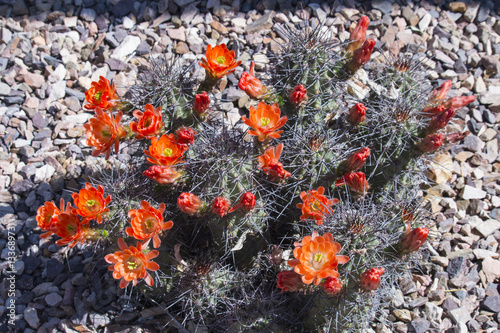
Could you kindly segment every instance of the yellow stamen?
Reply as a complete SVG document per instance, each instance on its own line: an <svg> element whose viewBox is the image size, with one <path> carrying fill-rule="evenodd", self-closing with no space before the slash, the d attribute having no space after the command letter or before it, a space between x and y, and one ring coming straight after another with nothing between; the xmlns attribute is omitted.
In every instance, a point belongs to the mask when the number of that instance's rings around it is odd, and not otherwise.
<svg viewBox="0 0 500 333"><path fill-rule="evenodd" d="M96 101L100 101L103 93L102 92L98 92L94 94L94 98Z"/></svg>
<svg viewBox="0 0 500 333"><path fill-rule="evenodd" d="M219 64L224 64L226 60L224 56L220 56L216 58L216 62Z"/></svg>
<svg viewBox="0 0 500 333"><path fill-rule="evenodd" d="M172 149L168 148L165 148L163 152L164 156L169 157L171 156L173 152Z"/></svg>
<svg viewBox="0 0 500 333"><path fill-rule="evenodd" d="M317 253L316 255L315 253L314 260L315 261L319 263L323 258L323 254L321 253Z"/></svg>
<svg viewBox="0 0 500 333"><path fill-rule="evenodd" d="M266 117L262 117L260 120L260 122L262 126L266 126L270 123L270 119Z"/></svg>
<svg viewBox="0 0 500 333"><path fill-rule="evenodd" d="M317 212L321 211L321 206L322 206L321 202L320 202L317 200L315 200L313 204L310 207L311 210Z"/></svg>
<svg viewBox="0 0 500 333"><path fill-rule="evenodd" d="M146 126L146 128L150 126L152 122L150 118L149 118L145 121L144 126L145 128Z"/></svg>
<svg viewBox="0 0 500 333"><path fill-rule="evenodd" d="M75 226L71 225L67 225L67 226L66 228L69 233L74 233L75 229L76 230Z"/></svg>
<svg viewBox="0 0 500 333"><path fill-rule="evenodd" d="M110 137L111 135L111 131L107 130L102 130L101 133L102 136L106 138Z"/></svg>
<svg viewBox="0 0 500 333"><path fill-rule="evenodd" d="M96 201L94 200L87 200L87 201L86 203L88 207L93 207L96 203Z"/></svg>
<svg viewBox="0 0 500 333"><path fill-rule="evenodd" d="M135 270L137 267L138 266L136 262L130 261L128 261L127 264L128 269L131 270Z"/></svg>
<svg viewBox="0 0 500 333"><path fill-rule="evenodd" d="M145 222L147 230L148 229L149 229L151 228L153 224L151 219L147 219Z"/></svg>

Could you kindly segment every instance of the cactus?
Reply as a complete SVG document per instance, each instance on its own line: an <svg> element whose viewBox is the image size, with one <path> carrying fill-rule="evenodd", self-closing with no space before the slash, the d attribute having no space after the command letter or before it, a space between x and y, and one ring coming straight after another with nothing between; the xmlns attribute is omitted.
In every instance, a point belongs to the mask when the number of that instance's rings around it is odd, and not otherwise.
<svg viewBox="0 0 500 333"><path fill-rule="evenodd" d="M429 219L425 209L419 206L419 187L425 182L423 156L438 149L443 140L442 134L433 134L445 126L455 109L441 110L448 104L462 106L465 102L444 102L447 87L432 92L418 54L388 57L381 63L368 62L375 41L364 39L369 20L364 16L346 44L339 44L324 25L300 29L282 28L277 32L286 40L277 54L271 55L267 74L254 73L254 63L241 78L239 86L260 102L252 100L248 116L235 126L218 107L222 103L216 82L240 64L224 44L207 50L206 58L200 63L206 71L205 81L194 64L185 64L180 60L151 59L149 68L130 92L127 109L150 110L148 115L134 112L135 117L146 117L135 124L121 125L120 118L104 118L104 112L111 113L117 108L96 112L109 127L87 126L89 142L100 153L108 153L121 141L133 142L127 147L132 159L119 167L103 168L98 166L91 183L104 186L104 192L112 196L107 217L100 227L110 249L127 237L130 217L140 219L138 207L159 207L165 221L171 220L168 230L155 229L161 236L161 246L157 240L147 251L158 255L147 268L155 272L155 283L136 268L147 259L129 259L124 265L146 279L148 287L140 287L145 296L164 303L166 310L177 315L185 326L190 321L214 331L289 331L358 332L368 327L397 284L397 278L410 270L427 233ZM49 204L40 214L41 228L57 233L44 217L57 220L58 214ZM144 216L142 231L147 237L156 222ZM113 264L118 260L106 255L106 261ZM153 114L159 106L162 115Z"/></svg>

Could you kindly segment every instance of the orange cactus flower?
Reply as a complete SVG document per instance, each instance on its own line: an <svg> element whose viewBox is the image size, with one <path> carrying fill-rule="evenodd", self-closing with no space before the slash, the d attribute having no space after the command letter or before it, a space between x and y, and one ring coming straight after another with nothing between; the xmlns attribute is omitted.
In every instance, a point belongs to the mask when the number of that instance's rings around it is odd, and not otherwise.
<svg viewBox="0 0 500 333"><path fill-rule="evenodd" d="M182 176L182 173L177 171L174 167L170 167L158 165L153 165L147 170L143 172L143 174L156 182L160 184L171 184L175 182L178 178Z"/></svg>
<svg viewBox="0 0 500 333"><path fill-rule="evenodd" d="M302 282L301 276L292 270L289 271L283 271L277 274L277 287L282 290L281 291L282 293L286 291L293 292L297 291L302 287L304 286Z"/></svg>
<svg viewBox="0 0 500 333"><path fill-rule="evenodd" d="M349 257L341 255L335 255L341 251L341 245L334 241L331 233L326 233L321 237L315 230L311 236L305 236L301 243L295 242L294 257L296 257L288 262L289 267L294 267L295 272L302 276L302 282L306 284L312 284L319 285L322 279L329 277L337 278L341 275L338 272L338 264L348 263Z"/></svg>
<svg viewBox="0 0 500 333"><path fill-rule="evenodd" d="M112 265L108 269L113 272L113 278L117 279L121 279L120 284L120 288L125 289L132 280L133 286L137 285L138 279L144 279L149 286L153 285L154 281L150 274L147 270L156 271L159 269L159 265L151 260L159 255L158 250L152 250L148 252L145 252L149 240L144 243L138 242L136 247L132 246L128 246L122 238L119 238L117 243L121 250L105 256L105 260Z"/></svg>
<svg viewBox="0 0 500 333"><path fill-rule="evenodd" d="M151 163L166 166L172 166L179 163L183 163L183 156L184 152L188 149L186 145L178 143L175 138L174 134L165 134L160 137L159 141L156 137L151 139L151 144L148 150L144 150L144 153L148 156L147 161Z"/></svg>
<svg viewBox="0 0 500 333"><path fill-rule="evenodd" d="M225 216L228 212L230 207L230 201L224 197L218 196L213 200L212 205L212 212L217 215L221 217Z"/></svg>
<svg viewBox="0 0 500 333"><path fill-rule="evenodd" d="M476 100L476 96L473 95L469 96L457 96L449 99L443 103L444 108L448 108L452 107L456 109L457 110L475 101Z"/></svg>
<svg viewBox="0 0 500 333"><path fill-rule="evenodd" d="M366 117L366 108L364 104L362 103L357 103L352 107L350 108L349 113L347 119L353 126L357 125L365 121Z"/></svg>
<svg viewBox="0 0 500 333"><path fill-rule="evenodd" d="M364 172L352 172L347 174L342 177L336 181L335 186L347 185L350 190L358 194L365 195L371 187L366 180Z"/></svg>
<svg viewBox="0 0 500 333"><path fill-rule="evenodd" d="M416 148L422 152L425 153L432 153L439 149L439 148L442 144L444 139L444 136L440 133L438 134L430 134L428 135L419 142L416 144Z"/></svg>
<svg viewBox="0 0 500 333"><path fill-rule="evenodd" d="M279 161L279 159L283 149L283 143L279 143L276 147L271 147L265 150L265 153L257 158L258 162L259 162L261 167L265 173L271 177L271 181L278 179L282 180L283 179L291 176L291 173L283 169L283 165Z"/></svg>
<svg viewBox="0 0 500 333"><path fill-rule="evenodd" d="M153 208L147 201L141 201L141 208L129 210L128 215L131 220L130 222L132 226L125 229L126 234L138 240L144 240L153 239L153 247L157 248L161 245L161 241L159 235L165 230L171 229L173 225L173 221L163 222L163 213L165 209L165 204L161 203L158 209Z"/></svg>
<svg viewBox="0 0 500 333"><path fill-rule="evenodd" d="M357 23L356 26L351 32L349 40L351 43L347 45L347 50L348 52L352 52L361 47L365 40L366 36L367 29L369 25L370 21L368 17L366 16L362 16Z"/></svg>
<svg viewBox="0 0 500 333"><path fill-rule="evenodd" d="M327 295L332 296L336 295L341 291L342 287L342 283L340 279L331 277L327 277L323 283L322 284L322 288L325 292Z"/></svg>
<svg viewBox="0 0 500 333"><path fill-rule="evenodd" d="M43 230L48 232L41 235L40 234L40 238L44 238L48 237L54 233L51 230L54 223L58 216L64 208L64 201L65 200L61 199L61 210L58 209L56 205L52 202L45 202L44 205L38 208L36 217L37 225Z"/></svg>
<svg viewBox="0 0 500 333"><path fill-rule="evenodd" d="M452 80L446 80L437 88L430 93L429 103L431 104L438 103L444 101L447 95L452 84Z"/></svg>
<svg viewBox="0 0 500 333"><path fill-rule="evenodd" d="M258 99L267 93L267 89L259 79L254 76L254 67L256 63L252 62L250 67L249 72L243 72L239 81L238 86L241 90L243 90L252 98Z"/></svg>
<svg viewBox="0 0 500 333"><path fill-rule="evenodd" d="M87 139L87 145L95 147L92 156L97 156L102 153L106 153L105 159L108 159L110 155L113 144L115 147L115 153L118 153L119 144L119 140L125 137L127 133L125 129L119 124L123 115L123 114L120 110L114 118L110 111L109 114L105 113L99 107L95 107L95 112L96 116L92 118L83 126L86 131Z"/></svg>
<svg viewBox="0 0 500 333"><path fill-rule="evenodd" d="M381 277L385 271L385 268L372 268L367 270L361 275L360 280L361 287L365 289L366 290L370 291L378 289L379 286L381 282Z"/></svg>
<svg viewBox="0 0 500 333"><path fill-rule="evenodd" d="M353 56L351 60L347 65L348 70L353 73L357 71L369 61L375 45L376 43L374 39L367 39L360 48L356 49L353 53Z"/></svg>
<svg viewBox="0 0 500 333"><path fill-rule="evenodd" d="M229 211L229 213L230 213L240 208L248 212L252 210L255 206L256 202L255 201L255 195L252 193L248 191L248 192L243 193L240 198L239 203L232 207Z"/></svg>
<svg viewBox="0 0 500 333"><path fill-rule="evenodd" d="M85 219L81 222L84 224L88 223L91 220L97 218L98 224L102 223L102 214L106 213L110 210L106 207L110 202L112 197L109 195L104 199L104 192L103 188L100 184L97 189L92 187L90 183L86 183L85 188L80 190L78 194L73 192L72 196L76 209L73 209L73 213L81 216Z"/></svg>
<svg viewBox="0 0 500 333"><path fill-rule="evenodd" d="M410 224L408 220L405 224L406 224L406 232L401 240L400 245L400 249L402 254L407 254L418 250L428 237L429 231L427 228L418 228L412 229Z"/></svg>
<svg viewBox="0 0 500 333"><path fill-rule="evenodd" d="M202 203L201 199L192 193L182 192L178 198L177 203L178 206L181 211L189 215L193 215L199 212L202 208Z"/></svg>
<svg viewBox="0 0 500 333"><path fill-rule="evenodd" d="M329 199L323 195L325 190L321 185L317 190L305 191L301 192L300 197L304 202L297 204L297 208L302 210L301 220L314 219L317 225L322 225L325 214L334 212L331 210L331 206L339 202L339 199Z"/></svg>
<svg viewBox="0 0 500 333"><path fill-rule="evenodd" d="M116 91L115 85L110 83L110 81L100 75L99 82L91 82L91 86L85 93L86 101L89 103L84 106L87 109L94 109L98 107L105 110L108 110L112 108L116 105L118 98Z"/></svg>
<svg viewBox="0 0 500 333"><path fill-rule="evenodd" d="M263 102L260 102L256 110L252 105L250 108L250 116L249 120L246 116L242 116L242 121L247 125L255 129L247 131L250 135L257 136L259 141L267 141L273 138L279 138L283 130L277 131L280 128L288 121L286 116L280 118L281 112L277 103L276 103L271 106Z"/></svg>
<svg viewBox="0 0 500 333"><path fill-rule="evenodd" d="M235 61L235 52L228 50L225 44L221 44L212 48L212 46L208 45L205 55L206 59L204 57L198 64L205 69L208 76L212 79L219 79L226 75L234 72L235 68L241 64L241 61Z"/></svg>
<svg viewBox="0 0 500 333"><path fill-rule="evenodd" d="M197 134L192 128L183 126L181 127L175 131L175 133L177 137L177 142L181 144L193 144L195 135Z"/></svg>
<svg viewBox="0 0 500 333"><path fill-rule="evenodd" d="M343 167L346 171L347 172L356 171L362 168L364 165L371 152L369 147L363 147L358 150L347 158L347 160L343 163Z"/></svg>
<svg viewBox="0 0 500 333"><path fill-rule="evenodd" d="M150 104L145 105L145 112L142 112L136 109L133 113L134 117L138 119L139 122L131 121L129 125L131 130L136 133L139 133L134 137L137 139L150 139L160 134L160 130L163 125L162 118L161 107L155 108Z"/></svg>
<svg viewBox="0 0 500 333"><path fill-rule="evenodd" d="M78 215L72 212L71 205L68 203L65 210L60 213L55 220L54 224L52 226L52 231L58 236L62 238L56 241L56 245L62 246L67 244L71 248L80 242L82 245L88 236L90 236L88 227L83 224L80 219Z"/></svg>
<svg viewBox="0 0 500 333"><path fill-rule="evenodd" d="M437 131L446 127L450 120L454 117L456 113L456 109L454 107L450 107L441 113L434 116L431 119L426 130L428 135L436 132Z"/></svg>

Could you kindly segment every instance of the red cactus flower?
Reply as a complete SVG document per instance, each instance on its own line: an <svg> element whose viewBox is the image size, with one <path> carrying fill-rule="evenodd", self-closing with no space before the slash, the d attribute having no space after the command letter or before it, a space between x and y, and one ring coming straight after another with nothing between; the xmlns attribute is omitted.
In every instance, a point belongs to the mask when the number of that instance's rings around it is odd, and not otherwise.
<svg viewBox="0 0 500 333"><path fill-rule="evenodd" d="M440 106L430 107L426 107L421 114L424 117L429 118L427 117L432 117L445 111L446 107L445 109L444 105L438 105Z"/></svg>
<svg viewBox="0 0 500 333"><path fill-rule="evenodd" d="M248 126L253 128L253 130L248 130L248 134L255 136L257 136L259 141L268 141L272 138L279 138L283 130L277 131L280 128L287 122L287 116L281 117L280 118L281 112L277 103L273 104L272 106L260 101L256 110L252 105L250 108L250 118L242 116L242 121Z"/></svg>
<svg viewBox="0 0 500 333"><path fill-rule="evenodd" d="M73 213L77 214L83 217L85 219L81 222L85 224L92 220L96 218L98 223L102 223L102 215L110 211L106 207L111 201L111 194L104 198L104 189L100 184L97 189L92 187L90 183L86 183L85 188L80 190L78 194L73 192L72 196L76 209L73 210Z"/></svg>
<svg viewBox="0 0 500 333"><path fill-rule="evenodd" d="M430 134L434 133L439 130L444 128L453 117L456 113L456 112L455 108L451 107L450 107L443 112L431 118L431 119L427 128L427 133Z"/></svg>
<svg viewBox="0 0 500 333"><path fill-rule="evenodd" d="M300 243L295 241L294 255L295 259L289 260L288 265L294 267L294 271L302 276L302 283L307 284L314 283L317 287L323 278L324 279L328 277L339 278L338 268L338 264L348 263L349 257L342 255L336 255L341 251L341 246L338 242L334 242L333 237L331 233L326 233L321 237L315 230L311 236L305 236Z"/></svg>
<svg viewBox="0 0 500 333"><path fill-rule="evenodd" d="M353 73L355 72L363 66L369 61L375 45L376 43L374 39L367 39L364 43L361 48L358 49L353 52L353 56L351 60L347 65L348 70Z"/></svg>
<svg viewBox="0 0 500 333"><path fill-rule="evenodd" d="M221 217L225 216L228 212L230 207L230 203L228 199L224 198L225 197L218 196L213 200L212 205L212 212L217 215Z"/></svg>
<svg viewBox="0 0 500 333"><path fill-rule="evenodd" d="M115 85L110 83L111 82L102 76L100 76L98 82L92 82L90 87L85 93L85 98L88 103L84 107L87 109L94 109L98 107L104 110L108 110L114 107L118 100L118 95L116 94L116 90Z"/></svg>
<svg viewBox="0 0 500 333"><path fill-rule="evenodd" d="M129 125L131 130L138 134L134 137L137 139L150 139L160 134L160 130L163 125L162 118L161 107L155 108L150 104L146 104L144 113L136 109L133 113L134 117L138 119L139 122L131 121Z"/></svg>
<svg viewBox="0 0 500 333"><path fill-rule="evenodd" d="M350 190L361 195L365 195L370 188L370 186L366 180L364 172L352 172L345 175L336 181L335 186L347 185Z"/></svg>
<svg viewBox="0 0 500 333"><path fill-rule="evenodd" d="M157 210L146 201L141 201L141 208L129 210L128 215L131 220L130 222L132 226L125 229L126 234L138 240L148 240L152 238L154 248L158 248L161 244L161 241L159 235L165 230L171 229L173 225L173 221L163 222L163 213L165 209L165 204L162 202Z"/></svg>
<svg viewBox="0 0 500 333"><path fill-rule="evenodd" d="M360 286L366 290L370 291L378 289L379 286L381 282L381 277L385 271L385 268L372 268L367 270L361 275L360 280Z"/></svg>
<svg viewBox="0 0 500 333"><path fill-rule="evenodd" d="M255 206L255 195L250 192L246 192L241 195L241 196L238 204L237 204L230 209L229 212L230 213L240 208L241 208L247 212L252 210Z"/></svg>
<svg viewBox="0 0 500 333"><path fill-rule="evenodd" d="M291 269L290 271L283 271L277 274L277 287L282 290L281 291L282 293L286 291L293 292L297 291L302 287L305 285L302 283L301 276Z"/></svg>
<svg viewBox="0 0 500 333"><path fill-rule="evenodd" d="M197 213L201 210L202 206L202 202L201 199L192 193L182 192L178 198L177 203L178 206L181 211L189 215L193 215Z"/></svg>
<svg viewBox="0 0 500 333"><path fill-rule="evenodd" d="M177 129L175 133L177 138L177 142L181 144L193 144L195 135L197 134L192 128L183 126L178 129Z"/></svg>
<svg viewBox="0 0 500 333"><path fill-rule="evenodd" d="M212 48L212 46L208 44L205 56L198 64L205 69L209 79L218 79L233 72L241 63L241 61L235 61L235 52L228 50L225 44L221 44Z"/></svg>
<svg viewBox="0 0 500 333"><path fill-rule="evenodd" d="M459 96L448 99L445 103L444 101L443 106L446 108L454 107L457 110L475 101L476 100L476 96L472 95L470 96Z"/></svg>
<svg viewBox="0 0 500 333"><path fill-rule="evenodd" d="M342 289L342 283L340 279L332 277L327 277L324 281L321 286L327 295L332 296L337 295Z"/></svg>
<svg viewBox="0 0 500 333"><path fill-rule="evenodd" d="M292 91L291 91L289 95L289 99L292 104L297 105L308 99L307 95L307 91L305 87L301 84L294 87Z"/></svg>
<svg viewBox="0 0 500 333"><path fill-rule="evenodd" d="M259 79L254 76L254 68L255 64L252 62L250 67L249 72L243 72L239 81L238 86L241 90L243 90L252 98L258 99L267 93L267 89Z"/></svg>
<svg viewBox="0 0 500 333"><path fill-rule="evenodd" d="M196 114L200 116L204 114L207 109L208 111L210 100L210 99L208 95L204 90L202 93L198 94L195 95L192 109Z"/></svg>
<svg viewBox="0 0 500 333"><path fill-rule="evenodd" d="M347 50L348 52L352 52L360 48L364 42L366 38L366 32L370 22L368 17L366 16L362 16L357 23L356 27L353 29L350 35L349 41L352 41L347 45Z"/></svg>
<svg viewBox="0 0 500 333"><path fill-rule="evenodd" d="M442 134L440 133L438 134L430 134L428 135L419 142L416 146L421 152L426 153L432 153L439 149L442 143L444 138Z"/></svg>
<svg viewBox="0 0 500 333"><path fill-rule="evenodd" d="M45 202L44 205L38 208L36 217L37 225L43 230L48 232L41 235L40 234L40 238L45 238L51 236L53 233L52 229L53 225L57 218L60 213L65 210L64 200L61 197L60 204L60 209L58 209L56 205L52 202ZM72 206L68 202L67 205Z"/></svg>
<svg viewBox="0 0 500 333"><path fill-rule="evenodd" d="M89 230L87 226L83 224L77 214L72 213L72 209L70 204L68 203L65 210L60 213L54 221L52 227L52 232L62 238L56 241L56 245L62 246L67 244L71 248L80 242L82 245L86 239L89 235Z"/></svg>
<svg viewBox="0 0 500 333"><path fill-rule="evenodd" d="M402 254L407 254L418 250L421 246L426 240L428 236L429 230L426 228L416 228L412 230L410 223L406 222L406 232L401 240L400 247Z"/></svg>
<svg viewBox="0 0 500 333"><path fill-rule="evenodd" d="M113 279L121 279L120 284L120 288L125 289L131 281L134 286L137 285L138 279L144 279L149 286L153 285L154 281L150 274L147 270L152 271L157 271L160 265L150 260L158 256L159 252L157 250L153 250L146 252L148 241L144 243L138 242L136 247L132 246L128 246L122 238L118 238L118 245L121 251L117 251L112 254L105 255L105 260L112 265L108 269L113 272Z"/></svg>
<svg viewBox="0 0 500 333"><path fill-rule="evenodd" d="M355 126L365 121L366 117L366 108L364 104L362 103L357 103L352 107L350 108L349 113L347 119L351 124L351 125Z"/></svg>
<svg viewBox="0 0 500 333"><path fill-rule="evenodd" d="M297 208L301 209L302 213L300 220L314 219L317 225L322 225L325 214L333 213L331 206L339 202L339 199L329 199L323 195L325 190L321 185L317 190L312 190L305 192L306 191L301 192L300 197L304 203L297 204Z"/></svg>
<svg viewBox="0 0 500 333"><path fill-rule="evenodd" d="M452 84L452 80L446 80L437 88L430 93L429 99L429 103L434 104L436 104L442 102L446 97Z"/></svg>
<svg viewBox="0 0 500 333"><path fill-rule="evenodd" d="M271 177L271 181L278 179L282 180L283 179L291 176L291 173L283 169L283 166L279 159L283 149L283 143L279 143L276 147L271 147L266 149L265 153L257 158L260 164L260 168L262 168L265 173Z"/></svg>
<svg viewBox="0 0 500 333"><path fill-rule="evenodd" d="M178 178L182 176L182 173L178 172L175 168L166 166L158 165L154 165L149 167L149 169L143 172L143 174L156 182L160 184L171 184L175 182Z"/></svg>
<svg viewBox="0 0 500 333"><path fill-rule="evenodd" d="M151 163L166 166L172 166L183 162L183 155L188 148L186 145L178 143L175 138L174 134L165 134L161 136L159 140L155 137L151 139L151 144L148 150L144 150L144 153L148 156L147 161Z"/></svg>
<svg viewBox="0 0 500 333"><path fill-rule="evenodd" d="M346 161L343 164L343 168L348 172L356 171L362 168L370 154L370 148L366 147L363 147L348 157Z"/></svg>

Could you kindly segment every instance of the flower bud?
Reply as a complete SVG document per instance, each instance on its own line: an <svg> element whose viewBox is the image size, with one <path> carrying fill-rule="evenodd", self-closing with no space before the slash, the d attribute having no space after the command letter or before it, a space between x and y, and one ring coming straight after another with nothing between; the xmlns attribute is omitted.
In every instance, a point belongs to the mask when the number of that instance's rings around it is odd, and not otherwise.
<svg viewBox="0 0 500 333"><path fill-rule="evenodd" d="M448 80L443 82L440 86L431 92L430 95L429 102L434 103L443 101L445 99L452 84L452 80Z"/></svg>
<svg viewBox="0 0 500 333"><path fill-rule="evenodd" d="M239 81L238 86L241 90L243 90L252 98L257 99L262 96L267 92L267 89L259 79L254 76L254 68L255 64L252 62L250 67L249 72L243 72Z"/></svg>
<svg viewBox="0 0 500 333"><path fill-rule="evenodd" d="M157 165L149 166L149 169L143 172L143 176L144 175L151 179L160 184L170 184L175 182L182 174L174 168L166 166Z"/></svg>
<svg viewBox="0 0 500 333"><path fill-rule="evenodd" d="M400 247L402 254L407 254L418 250L421 246L426 240L428 236L429 230L426 228L416 228L410 231L409 225L407 225L407 231L405 235L401 240Z"/></svg>
<svg viewBox="0 0 500 333"><path fill-rule="evenodd" d="M240 199L239 203L230 209L229 212L230 213L238 209L239 208L241 208L246 211L251 211L255 206L255 196L253 193L249 192L245 192L240 198Z"/></svg>
<svg viewBox="0 0 500 333"><path fill-rule="evenodd" d="M356 103L349 111L349 113L347 119L353 126L357 125L365 121L366 117L366 107L361 103Z"/></svg>
<svg viewBox="0 0 500 333"><path fill-rule="evenodd" d="M212 205L212 212L217 215L221 217L226 216L230 207L230 203L228 199L224 198L225 197L218 196L213 200Z"/></svg>
<svg viewBox="0 0 500 333"><path fill-rule="evenodd" d="M364 172L352 172L345 175L341 178L336 181L335 186L347 185L350 190L361 195L365 195L370 188L370 186L366 180Z"/></svg>
<svg viewBox="0 0 500 333"><path fill-rule="evenodd" d="M178 198L177 203L178 206L181 211L189 215L193 215L200 211L202 207L202 203L200 199L195 195L191 193L182 192Z"/></svg>
<svg viewBox="0 0 500 333"><path fill-rule="evenodd" d="M210 99L208 95L204 90L202 93L198 94L195 95L193 106L192 108L194 112L198 115L202 115L209 107Z"/></svg>
<svg viewBox="0 0 500 333"><path fill-rule="evenodd" d="M356 50L361 47L364 42L366 38L366 32L370 22L368 17L366 16L362 16L357 23L356 27L352 31L350 35L349 41L351 41L351 43L347 45L347 50L348 52L352 52Z"/></svg>
<svg viewBox="0 0 500 333"><path fill-rule="evenodd" d="M476 100L476 96L472 95L470 96L459 96L448 99L445 103L444 101L443 106L446 108L454 107L457 110L475 101Z"/></svg>
<svg viewBox="0 0 500 333"><path fill-rule="evenodd" d="M324 281L322 285L322 288L328 296L333 296L340 292L342 288L342 284L340 279L331 277L327 277Z"/></svg>
<svg viewBox="0 0 500 333"><path fill-rule="evenodd" d="M430 134L428 135L419 142L416 146L421 152L426 153L432 153L436 151L441 145L443 141L444 137L441 133L437 134Z"/></svg>
<svg viewBox="0 0 500 333"><path fill-rule="evenodd" d="M366 290L370 291L378 289L379 286L381 282L381 277L385 271L385 268L372 268L367 270L361 275L360 280L360 286Z"/></svg>
<svg viewBox="0 0 500 333"><path fill-rule="evenodd" d="M356 72L359 69L363 66L369 61L375 45L376 43L374 39L367 39L362 46L362 47L354 51L353 56L351 60L347 65L347 69L352 73Z"/></svg>
<svg viewBox="0 0 500 333"><path fill-rule="evenodd" d="M301 84L294 87L292 91L290 92L289 97L290 102L294 104L295 105L297 105L308 99L307 95L307 91L305 87Z"/></svg>
<svg viewBox="0 0 500 333"><path fill-rule="evenodd" d="M362 168L365 163L366 159L370 156L370 148L366 147L363 147L354 153L350 156L348 158L343 164L345 171L348 172L356 171Z"/></svg>
<svg viewBox="0 0 500 333"><path fill-rule="evenodd" d="M431 118L431 120L427 129L427 133L434 133L439 130L444 128L453 117L456 113L456 112L455 108L451 107L441 113Z"/></svg>
<svg viewBox="0 0 500 333"><path fill-rule="evenodd" d="M443 104L438 106L432 107L426 107L422 113L420 114L424 117L432 117L445 111L446 109Z"/></svg>
<svg viewBox="0 0 500 333"><path fill-rule="evenodd" d="M183 126L178 129L177 129L175 133L177 138L177 143L184 144L193 144L194 138L194 136L197 134L192 128Z"/></svg>
<svg viewBox="0 0 500 333"><path fill-rule="evenodd" d="M281 292L289 291L292 292L298 291L303 285L301 278L301 276L294 271L293 270L289 271L283 271L277 274L277 287L281 289L282 290Z"/></svg>

